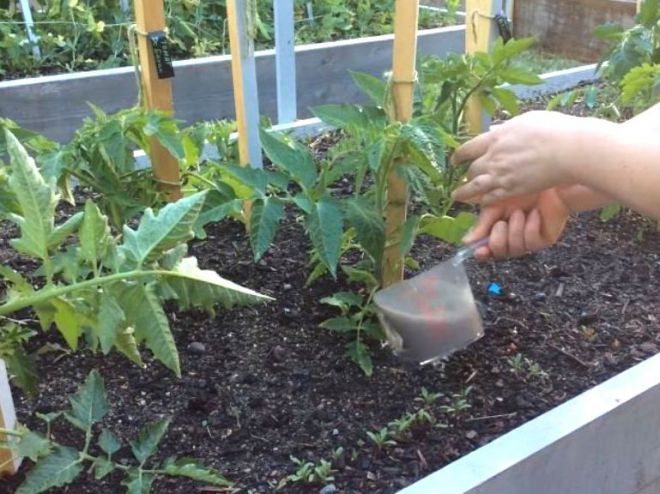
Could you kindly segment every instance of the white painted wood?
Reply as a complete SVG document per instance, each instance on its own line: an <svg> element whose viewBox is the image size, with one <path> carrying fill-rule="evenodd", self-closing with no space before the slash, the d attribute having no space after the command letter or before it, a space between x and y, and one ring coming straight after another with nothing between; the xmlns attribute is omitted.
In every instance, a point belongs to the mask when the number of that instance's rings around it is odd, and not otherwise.
<svg viewBox="0 0 660 494"><path fill-rule="evenodd" d="M20 125L62 142L69 140L84 118L91 115L88 101L108 112L114 112L134 105L137 97L134 70L126 67L70 74L66 74L0 82L0 116L17 121ZM298 82L298 118L311 117L310 107L331 103L358 103L364 101L364 96L351 79L350 70L361 71L380 76L391 67L393 35L387 35L354 40L297 46L295 50ZM176 77L173 81L174 96L177 117L189 124L200 121L234 117L234 108L230 56L216 56L184 61L175 62ZM418 38L418 48L421 55L444 56L448 53L464 51L464 25L420 31ZM273 50L256 52L260 113L273 119L277 117L275 54Z"/></svg>
<svg viewBox="0 0 660 494"><path fill-rule="evenodd" d="M4 360L0 359L0 428L8 430L16 430L17 422L13 398L11 393L7 371ZM0 469L0 475L5 474L12 475L16 473L22 462L22 458L14 458L13 461L10 461ZM13 456L11 451L4 450L0 450L0 463L5 463Z"/></svg>
<svg viewBox="0 0 660 494"><path fill-rule="evenodd" d="M243 89L244 103L243 110L245 117L249 150L248 151L250 166L254 168L263 168L261 146L259 136L260 118L259 99L254 42L248 34L247 27L248 5L247 0L234 0L236 8L236 24L240 46L240 54L242 69L242 79L240 83Z"/></svg>
<svg viewBox="0 0 660 494"><path fill-rule="evenodd" d="M401 491L401 494L658 494L660 485L660 355L657 355L533 420Z"/></svg>
<svg viewBox="0 0 660 494"><path fill-rule="evenodd" d="M32 44L32 51L35 58L41 58L41 53L39 45L39 39L34 32L34 23L32 15L30 1L28 0L20 0L21 9L23 18L25 23L25 27L27 34L28 38Z"/></svg>
<svg viewBox="0 0 660 494"><path fill-rule="evenodd" d="M274 0L275 50L277 97L278 123L282 124L295 121L297 117L297 95L294 16L294 0Z"/></svg>

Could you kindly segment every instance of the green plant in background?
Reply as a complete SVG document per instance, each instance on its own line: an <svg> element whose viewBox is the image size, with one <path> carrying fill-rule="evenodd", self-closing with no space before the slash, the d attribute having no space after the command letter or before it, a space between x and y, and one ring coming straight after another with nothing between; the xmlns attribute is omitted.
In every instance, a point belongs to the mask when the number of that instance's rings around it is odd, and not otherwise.
<svg viewBox="0 0 660 494"><path fill-rule="evenodd" d="M18 489L16 494L38 494L73 483L86 470L93 473L96 480L102 480L114 472L119 472L124 476L122 484L127 494L149 494L154 480L161 476L184 477L215 486L231 487L232 483L217 472L193 459L170 457L159 463L152 459L168 429L171 419L163 418L143 428L136 439L129 444L134 460L131 464L115 456L123 446L118 438L109 430L104 428L99 434L94 434L98 424L108 415L109 409L103 378L93 370L74 395L69 397L70 406L68 410L44 415L36 414L46 423L47 429L46 435L20 426L16 431L0 430L11 438L2 446L11 449L16 456L28 458L35 463ZM51 424L62 417L85 435L82 449L61 443L51 435Z"/></svg>
<svg viewBox="0 0 660 494"><path fill-rule="evenodd" d="M636 112L641 111L660 101L660 31L660 0L645 0L642 4L636 20L637 24L629 29L625 29L621 26L609 24L596 29L594 33L597 37L613 43L612 47L603 58L603 62L607 61L607 65L603 69L605 78L612 84L619 88L619 94L620 104Z"/></svg>
<svg viewBox="0 0 660 494"><path fill-rule="evenodd" d="M126 13L122 11L119 0L42 0L42 9L33 11L35 30L42 55L38 60L32 54L32 45L26 35L20 12L12 11L0 5L0 77L16 77L61 71L85 70L120 66L131 64L128 29L133 17L132 5ZM314 0L295 0L296 39L299 44L392 33L394 0ZM199 57L227 53L229 45L225 0L165 0L166 17L173 56L177 59ZM257 48L272 48L274 39L273 12L272 0L256 0L249 4L254 7L248 16L251 35ZM450 0L447 13L424 10L420 11L420 24L422 28L439 26L456 23L456 0ZM312 17L309 17L308 4L312 5Z"/></svg>
<svg viewBox="0 0 660 494"><path fill-rule="evenodd" d="M292 455L290 459L296 468L296 471L280 481L277 486L276 490L279 490L290 484L315 485L321 485L334 481L334 471L332 462L322 458L318 463L302 460Z"/></svg>
<svg viewBox="0 0 660 494"><path fill-rule="evenodd" d="M253 303L265 297L222 278L216 272L199 269L195 257L187 257L187 242L193 238L193 227L204 204L205 193L199 193L164 207L156 214L148 208L135 228L124 226L120 237L111 234L107 218L90 199L83 209L61 224L56 224L56 208L60 199L53 180L47 181L17 139L9 131L5 131L5 141L10 160L7 180L0 200L9 198L7 218L18 228L18 237L10 241L16 252L28 258L39 267L27 278L7 266L0 265L0 277L7 288L0 306L0 317L7 317L23 309L32 308L44 331L55 325L71 348L75 350L83 336L91 347L106 354L114 347L136 363L143 364L137 345L144 343L163 364L180 376L179 357L163 305L168 300L175 300L181 309L202 308L212 313L216 304L231 305ZM0 341L10 341L6 355L17 357L15 341L20 341L13 323L0 326ZM31 374L19 366L25 359L9 358L12 373L19 377Z"/></svg>

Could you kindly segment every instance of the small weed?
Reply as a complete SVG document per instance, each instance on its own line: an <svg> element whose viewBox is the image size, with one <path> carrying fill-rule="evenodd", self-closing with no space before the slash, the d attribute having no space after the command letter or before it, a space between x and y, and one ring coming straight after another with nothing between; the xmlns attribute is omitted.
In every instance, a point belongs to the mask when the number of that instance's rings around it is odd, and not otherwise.
<svg viewBox="0 0 660 494"><path fill-rule="evenodd" d="M421 390L421 393L419 397L415 398L415 401L423 403L426 407L430 406L438 400L442 395L442 393L435 393L429 392L424 386Z"/></svg>
<svg viewBox="0 0 660 494"><path fill-rule="evenodd" d="M394 446L398 443L391 438L389 428L385 427L381 429L376 431L368 431L367 434L368 437L373 444L377 451L381 451L389 446Z"/></svg>
<svg viewBox="0 0 660 494"><path fill-rule="evenodd" d="M278 485L276 490L280 490L287 485L293 483L297 483L309 485L318 484L325 484L334 480L334 472L332 462L321 458L318 464L300 459L294 456L290 456L290 459L297 469L294 473L281 480ZM343 448L338 448L333 454L340 450L343 455Z"/></svg>
<svg viewBox="0 0 660 494"><path fill-rule="evenodd" d="M471 405L469 401L469 395L472 390L472 386L468 386L468 387L458 393L452 394L452 400L449 405L446 405L441 408L445 411L450 414L455 415L460 413L471 408Z"/></svg>
<svg viewBox="0 0 660 494"><path fill-rule="evenodd" d="M521 376L525 379L546 379L548 375L536 361L525 357L519 353L508 359L509 365L514 373Z"/></svg>

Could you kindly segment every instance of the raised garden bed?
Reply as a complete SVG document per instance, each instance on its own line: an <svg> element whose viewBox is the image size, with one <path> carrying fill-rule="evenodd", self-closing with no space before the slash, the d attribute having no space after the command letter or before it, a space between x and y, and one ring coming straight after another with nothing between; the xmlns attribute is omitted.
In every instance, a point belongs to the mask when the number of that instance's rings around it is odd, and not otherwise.
<svg viewBox="0 0 660 494"><path fill-rule="evenodd" d="M145 423L165 414L174 416L173 426L161 449L163 455L192 456L206 460L248 492L272 492L279 481L295 470L289 455L318 462L343 446L345 452L334 462L337 493L393 493L658 352L659 314L655 296L660 278L660 257L655 249L660 236L637 216L627 215L603 224L595 214L573 220L563 241L553 249L519 260L489 265L470 265L469 271L487 328L485 338L441 365L422 368L405 366L385 349L375 354L375 376L366 379L344 356L342 340L318 328L320 322L335 313L317 302L344 285L325 280L305 289L307 241L298 223L289 219L264 261L254 265L241 225L223 224L211 229L207 241L194 243L192 250L204 265L235 281L276 296L278 300L265 306L225 312L211 322L202 314L188 313L173 320L175 337L182 352L182 380L151 360L145 370L128 365L122 357L98 358L86 352L68 354L52 334L32 340L33 349L43 348L39 363L44 376L35 402L16 394L19 419L35 427L33 413L59 410L90 369L98 368L105 378L113 410L107 419L125 440ZM443 395L427 407L442 427L418 427L392 445L378 449L366 435L423 406L417 399L423 388ZM433 240L420 241L412 253L425 268L442 259L450 252ZM112 476L102 484L82 481L67 489L69 493L116 492ZM186 481L162 482L155 487L156 492L191 493L196 488ZM3 261L20 267L22 260L4 249L13 232L5 231L0 249ZM324 485L287 485L282 492L314 493ZM59 440L81 440L68 428L55 429ZM487 286L494 281L505 287L503 296L489 296ZM0 482L1 491L11 492L23 476ZM324 139L314 142L320 153L326 148Z"/></svg>

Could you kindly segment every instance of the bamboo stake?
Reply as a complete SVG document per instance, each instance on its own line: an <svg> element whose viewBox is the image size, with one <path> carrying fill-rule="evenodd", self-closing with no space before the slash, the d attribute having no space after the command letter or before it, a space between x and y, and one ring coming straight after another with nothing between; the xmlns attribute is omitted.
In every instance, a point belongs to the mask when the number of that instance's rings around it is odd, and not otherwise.
<svg viewBox="0 0 660 494"><path fill-rule="evenodd" d="M416 79L415 67L417 47L417 32L419 4L418 0L396 0L395 11L395 35L393 53L392 92L395 118L401 122L406 122L412 118L414 89ZM388 177L388 197L386 213L386 234L388 240L395 239L401 234L401 230L406 220L408 197L408 185L405 179L399 173L395 164L395 169L391 171ZM383 259L382 284L385 287L402 280L404 265L399 242L386 246Z"/></svg>
<svg viewBox="0 0 660 494"><path fill-rule="evenodd" d="M165 16L163 0L135 0L135 18L138 35L138 44L143 88L146 108L173 112L172 86L170 79L159 79L157 74L154 56L150 42L147 36L148 32L165 31ZM160 181L161 187L166 193L170 201L175 201L181 198L179 162L154 137L151 141L151 150L150 157L156 178Z"/></svg>
<svg viewBox="0 0 660 494"><path fill-rule="evenodd" d="M473 54L480 52L487 52L498 34L493 17L502 11L502 0L466 0L466 53ZM488 130L490 120L483 110L482 106L477 98L472 98L469 102L466 113L466 117L468 125L468 131L472 136Z"/></svg>
<svg viewBox="0 0 660 494"><path fill-rule="evenodd" d="M641 9L642 4L644 0L637 0L637 12L639 13Z"/></svg>
<svg viewBox="0 0 660 494"><path fill-rule="evenodd" d="M254 56L254 42L249 36L247 28L248 13L246 0L227 0L227 17L229 28L232 73L236 116L238 129L239 153L240 163L245 166L250 165L255 168L262 168L261 147L259 137L259 108L256 78L256 64Z"/></svg>
<svg viewBox="0 0 660 494"><path fill-rule="evenodd" d="M0 429L10 430L14 430L16 426L16 418L13 399L11 393L6 369L4 361L0 358ZM14 456L12 451L8 449L0 449L0 477L4 476L13 475L18 471L21 463L21 459ZM0 441L7 441L6 434L0 434Z"/></svg>

